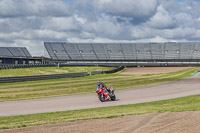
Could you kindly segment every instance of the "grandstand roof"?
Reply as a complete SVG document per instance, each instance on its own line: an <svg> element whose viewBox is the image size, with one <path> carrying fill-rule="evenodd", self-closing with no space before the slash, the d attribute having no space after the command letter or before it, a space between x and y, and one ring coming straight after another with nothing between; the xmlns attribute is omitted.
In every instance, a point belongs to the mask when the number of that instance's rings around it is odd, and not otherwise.
<svg viewBox="0 0 200 133"><path fill-rule="evenodd" d="M24 47L0 47L0 56L3 57L19 57L28 58L32 57L28 50Z"/></svg>
<svg viewBox="0 0 200 133"><path fill-rule="evenodd" d="M50 56L53 60L64 61L88 60L98 61L103 60L147 60L152 59L150 60L171 59L200 59L200 43L198 42L182 42L152 43L77 43L55 42L45 42L44 44L46 49Z"/></svg>

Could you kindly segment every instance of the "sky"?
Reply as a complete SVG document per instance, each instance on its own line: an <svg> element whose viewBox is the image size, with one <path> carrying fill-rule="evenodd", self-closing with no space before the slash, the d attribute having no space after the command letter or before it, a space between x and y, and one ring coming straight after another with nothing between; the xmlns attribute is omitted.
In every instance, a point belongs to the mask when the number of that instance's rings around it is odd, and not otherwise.
<svg viewBox="0 0 200 133"><path fill-rule="evenodd" d="M44 54L44 41L80 42L155 42L175 42L196 41L200 41L200 0L0 0L0 47L26 47L33 56L40 56Z"/></svg>

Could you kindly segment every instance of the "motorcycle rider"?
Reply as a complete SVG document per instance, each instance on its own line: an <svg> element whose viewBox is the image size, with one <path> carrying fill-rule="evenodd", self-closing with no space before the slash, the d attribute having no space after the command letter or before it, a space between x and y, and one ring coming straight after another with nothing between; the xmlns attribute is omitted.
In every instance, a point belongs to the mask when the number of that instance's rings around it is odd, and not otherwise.
<svg viewBox="0 0 200 133"><path fill-rule="evenodd" d="M97 91L100 87L101 88L105 91L104 95L105 93L105 99L109 98L108 97L108 93L109 93L107 88L105 84L100 81L102 80L98 80L97 83Z"/></svg>
<svg viewBox="0 0 200 133"><path fill-rule="evenodd" d="M101 88L106 88L105 84L100 81L102 80L98 80L97 83L97 88L98 90L101 86Z"/></svg>

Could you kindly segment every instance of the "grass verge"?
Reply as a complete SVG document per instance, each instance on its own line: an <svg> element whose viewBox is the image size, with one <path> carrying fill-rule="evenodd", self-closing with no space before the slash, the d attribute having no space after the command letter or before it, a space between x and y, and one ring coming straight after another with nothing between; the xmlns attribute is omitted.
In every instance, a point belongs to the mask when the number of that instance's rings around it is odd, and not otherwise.
<svg viewBox="0 0 200 133"><path fill-rule="evenodd" d="M86 72L97 71L103 71L115 69L112 67L94 67L90 66L92 67L58 67L60 68L56 67L39 67L27 68L11 69L6 69L0 70L0 77L4 77L19 76L24 76L41 75L53 74L68 73L85 72L88 71Z"/></svg>
<svg viewBox="0 0 200 133"><path fill-rule="evenodd" d="M33 81L22 82L12 83L1 83L0 86L0 101L4 101L19 100L28 99L39 98L50 97L68 95L78 94L82 94L95 92L96 86L96 81L98 80L102 80L108 87L112 86L115 90L121 89L125 89L135 87L143 86L152 84L156 84L166 82L180 79L185 78L191 76L191 74L200 69L200 68L190 68L188 69L176 72L169 73L163 74L158 74L136 75L123 75L118 73L116 74L106 74L89 76L85 77L73 78L55 79L51 80Z"/></svg>
<svg viewBox="0 0 200 133"><path fill-rule="evenodd" d="M0 117L0 129L17 128L31 126L54 123L73 121L82 120L94 119L109 118L118 117L120 116L142 114L157 112L174 112L191 111L195 111L200 110L200 95L194 95L196 96L191 96L173 99L146 103L137 104L123 105L119 106L107 107L89 109L75 110L71 111L67 111L48 113L35 114L27 115L16 116L4 117Z"/></svg>

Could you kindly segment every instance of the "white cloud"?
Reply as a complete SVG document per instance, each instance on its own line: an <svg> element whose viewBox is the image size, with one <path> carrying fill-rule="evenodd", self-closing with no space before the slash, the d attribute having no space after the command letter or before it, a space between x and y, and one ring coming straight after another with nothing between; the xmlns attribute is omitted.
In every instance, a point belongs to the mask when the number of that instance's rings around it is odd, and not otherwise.
<svg viewBox="0 0 200 133"><path fill-rule="evenodd" d="M32 16L68 16L71 14L69 8L68 4L64 2L61 0L17 0L19 1L13 0L1 0L0 3L0 16L3 17L13 17Z"/></svg>
<svg viewBox="0 0 200 133"><path fill-rule="evenodd" d="M150 18L149 22L146 23L149 24L151 27L156 28L170 28L174 27L176 22L175 21L173 17L171 16L170 16L169 12L164 9L162 5L160 5L157 9L157 11L155 15L151 18Z"/></svg>
<svg viewBox="0 0 200 133"><path fill-rule="evenodd" d="M97 21L91 22L86 23L83 27L87 30L94 33L101 35L108 36L114 36L120 33L122 28L120 24L119 23L115 23L115 19L114 21L112 18L105 16L101 17L99 17L99 19Z"/></svg>
<svg viewBox="0 0 200 133"><path fill-rule="evenodd" d="M198 25L199 25L197 21L199 21L190 14L186 13L179 12L181 13L178 13L174 15L176 19L177 25L180 27L195 27L193 26L198 27Z"/></svg>
<svg viewBox="0 0 200 133"><path fill-rule="evenodd" d="M200 1L192 1L178 2L175 0L103 0L77 0L66 2L63 0L0 0L0 46L26 46L33 55L43 54L44 45L43 44L44 41L59 41L80 42L155 42L178 41L199 41L200 31Z"/></svg>
<svg viewBox="0 0 200 133"><path fill-rule="evenodd" d="M141 18L142 17L146 17L151 16L154 12L157 6L157 0L123 0L96 0L95 3L95 7L99 9L111 14L114 15L125 17L137 17Z"/></svg>
<svg viewBox="0 0 200 133"><path fill-rule="evenodd" d="M43 24L41 25L41 29L51 29L56 31L60 31L75 30L79 30L78 24L75 24L78 22L72 17L49 17L43 20Z"/></svg>
<svg viewBox="0 0 200 133"><path fill-rule="evenodd" d="M87 19L75 14L74 17L77 22L81 24L86 24L87 23Z"/></svg>
<svg viewBox="0 0 200 133"><path fill-rule="evenodd" d="M19 32L25 29L40 29L40 26L42 19L37 17L32 17L20 18L22 17L14 18L1 18L0 16L0 33L2 32L6 33L13 32Z"/></svg>

